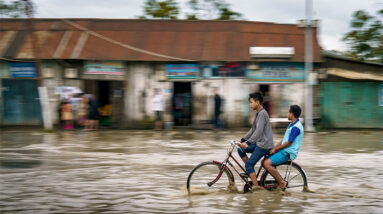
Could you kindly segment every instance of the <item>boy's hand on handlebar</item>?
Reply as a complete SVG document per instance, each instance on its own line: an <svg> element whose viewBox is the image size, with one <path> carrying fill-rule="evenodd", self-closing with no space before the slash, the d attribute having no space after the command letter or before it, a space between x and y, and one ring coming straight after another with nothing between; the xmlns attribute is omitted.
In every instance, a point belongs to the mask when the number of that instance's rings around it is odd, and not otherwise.
<svg viewBox="0 0 383 214"><path fill-rule="evenodd" d="M248 146L246 142L242 142L244 143L241 143L241 148L246 149Z"/></svg>

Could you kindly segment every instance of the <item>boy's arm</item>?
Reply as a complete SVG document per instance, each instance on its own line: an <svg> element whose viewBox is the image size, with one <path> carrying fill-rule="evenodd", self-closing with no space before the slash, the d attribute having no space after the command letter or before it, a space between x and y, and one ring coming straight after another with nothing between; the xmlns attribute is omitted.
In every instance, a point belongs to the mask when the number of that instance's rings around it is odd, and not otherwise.
<svg viewBox="0 0 383 214"><path fill-rule="evenodd" d="M247 134L243 136L241 140L241 142L244 142L251 137L251 135L253 132L253 127L249 128L251 129L246 133Z"/></svg>
<svg viewBox="0 0 383 214"><path fill-rule="evenodd" d="M282 149L283 149L291 145L291 142L288 141L283 144L279 144L272 149L270 151L270 155L271 155Z"/></svg>
<svg viewBox="0 0 383 214"><path fill-rule="evenodd" d="M264 114L259 114L258 116L259 118L256 124L256 128L251 137L248 139L246 140L250 143L254 143L258 141L259 141L260 138L264 131L264 130L266 123L266 119Z"/></svg>

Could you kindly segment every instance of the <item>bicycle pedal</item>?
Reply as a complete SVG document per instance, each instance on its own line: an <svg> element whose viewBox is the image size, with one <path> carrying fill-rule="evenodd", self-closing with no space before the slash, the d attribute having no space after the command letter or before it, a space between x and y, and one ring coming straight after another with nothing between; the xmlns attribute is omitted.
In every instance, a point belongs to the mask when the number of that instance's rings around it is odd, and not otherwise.
<svg viewBox="0 0 383 214"><path fill-rule="evenodd" d="M249 176L245 173L240 173L240 176L245 178L249 178Z"/></svg>

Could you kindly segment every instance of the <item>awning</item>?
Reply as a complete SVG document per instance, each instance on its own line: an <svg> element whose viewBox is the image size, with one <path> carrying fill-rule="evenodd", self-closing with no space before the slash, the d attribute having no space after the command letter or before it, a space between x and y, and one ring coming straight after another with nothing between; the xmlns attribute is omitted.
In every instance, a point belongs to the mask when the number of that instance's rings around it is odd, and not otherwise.
<svg viewBox="0 0 383 214"><path fill-rule="evenodd" d="M366 73L362 73L348 70L337 68L331 68L327 69L327 75L332 75L348 79L363 79L374 80L383 81L383 71L382 74Z"/></svg>

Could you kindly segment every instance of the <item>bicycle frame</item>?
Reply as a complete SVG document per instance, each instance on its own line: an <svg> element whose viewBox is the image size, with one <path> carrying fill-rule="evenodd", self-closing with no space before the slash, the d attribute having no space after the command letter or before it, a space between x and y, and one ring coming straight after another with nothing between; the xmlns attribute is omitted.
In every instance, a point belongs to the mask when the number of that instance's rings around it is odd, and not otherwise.
<svg viewBox="0 0 383 214"><path fill-rule="evenodd" d="M225 169L227 169L231 175L232 179L232 182L234 182L234 177L232 172L230 169L230 167L234 169L234 170L243 181L250 186L251 186L249 182L246 178L246 177L241 174L231 162L230 159L234 160L234 161L237 165L247 176L248 177L250 177L248 173L247 172L232 154L233 151L236 147L236 143L235 141L231 141L231 146L228 152L228 156L226 158L222 163L218 161L212 161L223 166L220 170L220 171L216 178L212 181L208 183L209 188L211 186L219 180L223 173ZM265 169L264 172L265 174L266 169L264 168L263 164L265 160L265 156L261 161L261 165L258 170L256 174L256 178L258 181L258 178L262 169Z"/></svg>

